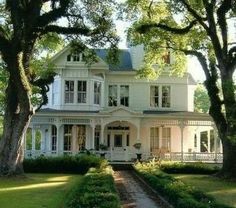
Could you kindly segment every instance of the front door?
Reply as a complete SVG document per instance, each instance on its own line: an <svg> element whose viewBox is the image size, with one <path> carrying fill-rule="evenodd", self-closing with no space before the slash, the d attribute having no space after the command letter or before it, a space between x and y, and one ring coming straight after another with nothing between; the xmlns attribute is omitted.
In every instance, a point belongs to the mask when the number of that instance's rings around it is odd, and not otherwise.
<svg viewBox="0 0 236 208"><path fill-rule="evenodd" d="M125 160L125 149L126 151L123 139L123 134L121 133L115 133L113 139L113 143L112 160L117 161L121 161Z"/></svg>

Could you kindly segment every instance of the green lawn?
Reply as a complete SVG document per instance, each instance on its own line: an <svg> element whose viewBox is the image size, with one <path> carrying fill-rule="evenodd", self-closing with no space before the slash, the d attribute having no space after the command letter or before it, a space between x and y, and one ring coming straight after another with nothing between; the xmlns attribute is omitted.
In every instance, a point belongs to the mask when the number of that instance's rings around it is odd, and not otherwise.
<svg viewBox="0 0 236 208"><path fill-rule="evenodd" d="M222 179L220 179L206 175L199 175L179 174L172 174L172 176L181 180L186 184L188 184L195 187L200 190L212 196L216 199L217 202L228 205L234 207L236 207L236 182L231 182L225 181Z"/></svg>
<svg viewBox="0 0 236 208"><path fill-rule="evenodd" d="M64 200L67 195L69 191L73 186L75 184L80 181L82 176L77 175L61 174L27 174L25 178L0 178L0 208L63 208Z"/></svg>

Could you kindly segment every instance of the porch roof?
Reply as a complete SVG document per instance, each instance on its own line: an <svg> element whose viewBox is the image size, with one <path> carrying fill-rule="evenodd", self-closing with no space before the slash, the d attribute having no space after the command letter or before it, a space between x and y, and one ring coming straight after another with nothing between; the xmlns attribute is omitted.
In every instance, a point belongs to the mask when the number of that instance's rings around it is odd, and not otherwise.
<svg viewBox="0 0 236 208"><path fill-rule="evenodd" d="M36 113L46 113L44 114L51 113L57 113L55 114L59 113L58 114L62 113L66 113L75 114L73 113L80 114L95 114L100 112L98 111L93 111L83 110L85 111L79 110L62 110L47 108L43 108L45 109L41 109Z"/></svg>
<svg viewBox="0 0 236 208"><path fill-rule="evenodd" d="M212 117L209 114L196 112L180 111L167 111L149 110L145 110L144 109L143 114L147 116L158 117L173 118L177 118L186 120L190 119L191 120L205 120L212 121Z"/></svg>

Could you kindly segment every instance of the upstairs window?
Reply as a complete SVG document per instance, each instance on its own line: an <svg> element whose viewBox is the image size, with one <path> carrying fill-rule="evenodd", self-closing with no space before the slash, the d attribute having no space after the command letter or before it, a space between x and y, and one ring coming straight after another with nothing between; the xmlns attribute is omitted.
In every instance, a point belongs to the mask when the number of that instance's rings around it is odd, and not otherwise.
<svg viewBox="0 0 236 208"><path fill-rule="evenodd" d="M74 81L65 81L65 103L73 103L74 101Z"/></svg>
<svg viewBox="0 0 236 208"><path fill-rule="evenodd" d="M159 107L159 87L157 86L151 86L150 89L150 106L153 107Z"/></svg>
<svg viewBox="0 0 236 208"><path fill-rule="evenodd" d="M109 85L108 100L108 105L111 106L117 106L118 94L117 90L117 88L118 90L117 85Z"/></svg>
<svg viewBox="0 0 236 208"><path fill-rule="evenodd" d="M121 85L120 88L120 105L123 105L128 107L129 105L129 86L127 85Z"/></svg>
<svg viewBox="0 0 236 208"><path fill-rule="evenodd" d="M116 106L120 105L127 106L128 108L129 104L129 86L127 85L119 85L121 86L115 85L109 85L108 100L108 106Z"/></svg>
<svg viewBox="0 0 236 208"><path fill-rule="evenodd" d="M101 83L99 82L94 82L94 104L100 105L101 101Z"/></svg>
<svg viewBox="0 0 236 208"><path fill-rule="evenodd" d="M78 103L86 103L87 95L87 82L85 81L78 81L78 97L77 99Z"/></svg>
<svg viewBox="0 0 236 208"><path fill-rule="evenodd" d="M169 108L170 106L170 86L162 86L162 107Z"/></svg>
<svg viewBox="0 0 236 208"><path fill-rule="evenodd" d="M84 55L81 53L73 53L75 54L71 54L67 55L67 62L82 62L84 59Z"/></svg>

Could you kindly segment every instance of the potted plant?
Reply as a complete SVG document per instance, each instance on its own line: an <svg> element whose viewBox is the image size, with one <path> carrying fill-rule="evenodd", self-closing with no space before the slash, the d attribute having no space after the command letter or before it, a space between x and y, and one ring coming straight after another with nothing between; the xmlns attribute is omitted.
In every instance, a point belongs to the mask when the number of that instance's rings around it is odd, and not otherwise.
<svg viewBox="0 0 236 208"><path fill-rule="evenodd" d="M132 146L137 150L136 155L137 155L137 159L140 163L142 157L142 153L140 153L141 145L143 145L139 142L136 143Z"/></svg>
<svg viewBox="0 0 236 208"><path fill-rule="evenodd" d="M107 145L101 143L100 145L99 143L100 155L102 158L106 158L105 157L106 152L103 151L107 151L108 148Z"/></svg>

